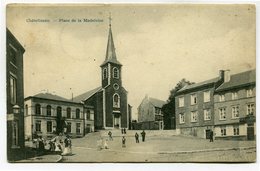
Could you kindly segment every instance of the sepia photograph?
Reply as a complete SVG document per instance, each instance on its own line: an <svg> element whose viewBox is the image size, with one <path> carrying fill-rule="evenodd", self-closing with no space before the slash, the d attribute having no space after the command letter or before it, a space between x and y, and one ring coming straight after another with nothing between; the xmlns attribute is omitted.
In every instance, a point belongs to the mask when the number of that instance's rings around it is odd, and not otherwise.
<svg viewBox="0 0 260 171"><path fill-rule="evenodd" d="M12 163L256 163L256 157L256 8L255 4L185 4L174 4L7 4L6 9L6 115L7 132L6 136L7 162Z"/></svg>

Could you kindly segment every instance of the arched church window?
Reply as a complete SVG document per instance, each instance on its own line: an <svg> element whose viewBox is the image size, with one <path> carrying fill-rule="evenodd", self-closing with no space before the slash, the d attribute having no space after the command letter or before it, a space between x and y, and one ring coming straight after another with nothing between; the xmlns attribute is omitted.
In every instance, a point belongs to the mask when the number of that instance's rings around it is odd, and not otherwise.
<svg viewBox="0 0 260 171"><path fill-rule="evenodd" d="M120 106L120 96L118 94L114 94L113 99L113 107L119 108Z"/></svg>
<svg viewBox="0 0 260 171"><path fill-rule="evenodd" d="M103 71L103 79L107 78L107 68L104 68Z"/></svg>
<svg viewBox="0 0 260 171"><path fill-rule="evenodd" d="M119 78L119 72L118 68L114 67L113 70L113 77L115 78Z"/></svg>

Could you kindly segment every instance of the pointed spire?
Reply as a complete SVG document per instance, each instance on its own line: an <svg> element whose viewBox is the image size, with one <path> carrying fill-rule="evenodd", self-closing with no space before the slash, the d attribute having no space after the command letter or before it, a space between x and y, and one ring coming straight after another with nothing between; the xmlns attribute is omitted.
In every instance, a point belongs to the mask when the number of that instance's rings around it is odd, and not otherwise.
<svg viewBox="0 0 260 171"><path fill-rule="evenodd" d="M106 56L105 60L101 66L109 62L121 65L119 61L117 61L115 49L113 38L111 25L112 17L111 19L111 14L110 12L109 19L109 30L108 41L107 45Z"/></svg>

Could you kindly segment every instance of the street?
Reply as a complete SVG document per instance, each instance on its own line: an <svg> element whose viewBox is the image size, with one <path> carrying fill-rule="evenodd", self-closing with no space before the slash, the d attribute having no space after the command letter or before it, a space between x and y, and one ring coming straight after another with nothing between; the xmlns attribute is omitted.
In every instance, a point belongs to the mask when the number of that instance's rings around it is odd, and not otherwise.
<svg viewBox="0 0 260 171"><path fill-rule="evenodd" d="M63 156L62 162L251 162L256 160L256 145L254 141L240 141L220 140L216 140L213 142L209 142L209 140L192 137L187 137L174 135L170 136L161 136L157 135L151 136L147 135L145 143L141 141L141 137L139 137L140 143L136 143L134 137L135 131L129 131L126 136L126 147L122 149L122 137L120 136L113 137L113 141L108 141L108 149L103 149L101 150L97 148L97 142L101 136L105 139L109 138L103 134L97 133L99 132L89 134L83 138L72 139L72 148L73 154L70 156Z"/></svg>

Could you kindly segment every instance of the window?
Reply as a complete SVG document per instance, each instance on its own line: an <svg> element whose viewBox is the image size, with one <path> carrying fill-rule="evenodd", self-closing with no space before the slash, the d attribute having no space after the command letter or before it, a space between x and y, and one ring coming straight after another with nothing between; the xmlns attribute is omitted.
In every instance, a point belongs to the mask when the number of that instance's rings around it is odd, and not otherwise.
<svg viewBox="0 0 260 171"><path fill-rule="evenodd" d="M71 133L71 122L67 122L67 133Z"/></svg>
<svg viewBox="0 0 260 171"><path fill-rule="evenodd" d="M204 120L211 120L211 116L210 109L204 109Z"/></svg>
<svg viewBox="0 0 260 171"><path fill-rule="evenodd" d="M180 97L179 100L179 107L183 107L184 105L184 97Z"/></svg>
<svg viewBox="0 0 260 171"><path fill-rule="evenodd" d="M196 94L192 94L191 97L191 105L197 104L197 95Z"/></svg>
<svg viewBox="0 0 260 171"><path fill-rule="evenodd" d="M90 114L90 120L94 120L94 111L92 110Z"/></svg>
<svg viewBox="0 0 260 171"><path fill-rule="evenodd" d="M52 121L47 121L47 132L50 132L48 133L52 132Z"/></svg>
<svg viewBox="0 0 260 171"><path fill-rule="evenodd" d="M184 113L180 113L182 114L179 114L179 122L181 123L185 123L185 117Z"/></svg>
<svg viewBox="0 0 260 171"><path fill-rule="evenodd" d="M253 115L254 113L254 104L252 103L250 104L248 104L247 107L247 115Z"/></svg>
<svg viewBox="0 0 260 171"><path fill-rule="evenodd" d="M16 104L17 96L16 88L17 84L16 86L17 81L16 83L16 77L15 79L12 75L10 78L10 94L11 98L10 101L11 99L11 104Z"/></svg>
<svg viewBox="0 0 260 171"><path fill-rule="evenodd" d="M12 146L18 146L18 122L17 121L13 121L12 126Z"/></svg>
<svg viewBox="0 0 260 171"><path fill-rule="evenodd" d="M155 114L159 115L160 113L161 115L161 109L157 107L155 107Z"/></svg>
<svg viewBox="0 0 260 171"><path fill-rule="evenodd" d="M52 109L50 105L47 105L47 116L51 116L51 111Z"/></svg>
<svg viewBox="0 0 260 171"><path fill-rule="evenodd" d="M104 68L103 71L103 79L106 79L107 77L107 68Z"/></svg>
<svg viewBox="0 0 260 171"><path fill-rule="evenodd" d="M35 109L35 114L37 115L41 115L41 105L40 104L36 104Z"/></svg>
<svg viewBox="0 0 260 171"><path fill-rule="evenodd" d="M226 136L226 128L227 127L223 126L221 128L221 136Z"/></svg>
<svg viewBox="0 0 260 171"><path fill-rule="evenodd" d="M36 132L41 132L41 121L36 121Z"/></svg>
<svg viewBox="0 0 260 171"><path fill-rule="evenodd" d="M197 122L198 118L197 111L192 111L191 114L191 122Z"/></svg>
<svg viewBox="0 0 260 171"><path fill-rule="evenodd" d="M232 92L231 96L232 94L232 100L234 100L238 98L237 92Z"/></svg>
<svg viewBox="0 0 260 171"><path fill-rule="evenodd" d="M80 109L76 109L76 119L80 119Z"/></svg>
<svg viewBox="0 0 260 171"><path fill-rule="evenodd" d="M247 92L247 97L252 97L253 93L253 90L252 89L248 89Z"/></svg>
<svg viewBox="0 0 260 171"><path fill-rule="evenodd" d="M220 120L226 120L226 108L220 108L219 111L219 116Z"/></svg>
<svg viewBox="0 0 260 171"><path fill-rule="evenodd" d="M87 120L90 120L90 110L87 110Z"/></svg>
<svg viewBox="0 0 260 171"><path fill-rule="evenodd" d="M233 134L235 135L239 135L239 125L234 125L233 128Z"/></svg>
<svg viewBox="0 0 260 171"><path fill-rule="evenodd" d="M76 134L80 134L81 130L80 127L80 123L76 123Z"/></svg>
<svg viewBox="0 0 260 171"><path fill-rule="evenodd" d="M118 94L114 94L113 99L113 107L119 108L120 106L120 98Z"/></svg>
<svg viewBox="0 0 260 171"><path fill-rule="evenodd" d="M9 51L10 62L15 65L16 65L16 59L17 53L16 49L12 48L12 44L11 47Z"/></svg>
<svg viewBox="0 0 260 171"><path fill-rule="evenodd" d="M221 95L219 95L219 100L220 102L225 101L225 95L223 94Z"/></svg>
<svg viewBox="0 0 260 171"><path fill-rule="evenodd" d="M239 106L233 106L232 109L232 118L238 118L239 116Z"/></svg>
<svg viewBox="0 0 260 171"><path fill-rule="evenodd" d="M67 108L67 118L71 118L71 108Z"/></svg>
<svg viewBox="0 0 260 171"><path fill-rule="evenodd" d="M210 100L210 91L205 91L204 94L204 102L209 102Z"/></svg>
<svg viewBox="0 0 260 171"><path fill-rule="evenodd" d="M113 69L113 77L115 78L119 78L119 71L115 66Z"/></svg>
<svg viewBox="0 0 260 171"><path fill-rule="evenodd" d="M62 117L62 109L59 105L57 108L57 117L60 118Z"/></svg>
<svg viewBox="0 0 260 171"><path fill-rule="evenodd" d="M25 115L28 115L28 105L26 103L25 108Z"/></svg>

